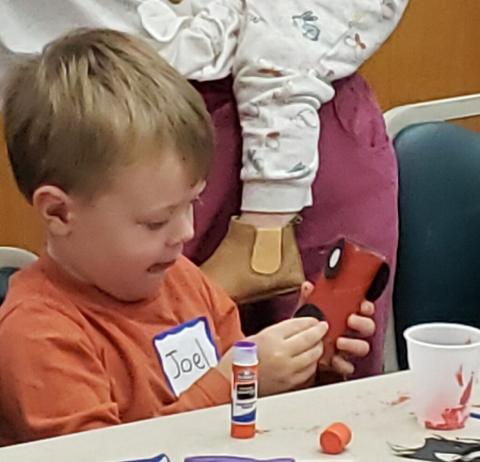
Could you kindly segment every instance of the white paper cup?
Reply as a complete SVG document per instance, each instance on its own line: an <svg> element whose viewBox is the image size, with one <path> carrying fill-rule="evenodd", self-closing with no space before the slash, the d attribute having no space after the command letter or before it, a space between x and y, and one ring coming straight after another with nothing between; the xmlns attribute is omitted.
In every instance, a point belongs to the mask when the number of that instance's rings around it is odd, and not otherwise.
<svg viewBox="0 0 480 462"><path fill-rule="evenodd" d="M480 364L480 329L465 325L450 323L429 323L413 326L405 330L404 335L407 343L408 361L413 377L412 398L413 409L420 423L427 428L439 430L450 430L462 428L469 415L471 401L472 389L475 385L476 377Z"/></svg>

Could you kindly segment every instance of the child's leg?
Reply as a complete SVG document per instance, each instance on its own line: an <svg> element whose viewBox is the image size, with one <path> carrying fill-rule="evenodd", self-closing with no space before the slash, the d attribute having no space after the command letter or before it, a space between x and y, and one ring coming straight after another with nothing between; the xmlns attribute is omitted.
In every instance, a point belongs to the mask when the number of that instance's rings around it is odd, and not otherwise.
<svg viewBox="0 0 480 462"><path fill-rule="evenodd" d="M321 125L317 112L320 106L331 100L334 94L331 81L352 73L369 57L388 36L397 24L406 2L389 2L389 16L378 0L349 1L340 0L333 2L316 1L309 3L309 11L304 11L308 2L292 1L283 3L281 8L271 9L267 3L247 2L248 15L241 33L233 64L235 93L242 130L243 145L241 178L243 185L240 222L254 226L242 228L236 221L213 256L201 268L228 291L237 301L254 300L295 289L302 276L302 270L286 261L298 262L298 250L295 240L278 240L292 231L283 228L282 217L288 218L312 205L312 184L323 157L317 150ZM262 255L268 255L269 272L258 265L258 261L267 259ZM240 263L234 272L231 266L232 257ZM297 274L297 278L285 278L286 273ZM280 247L284 253L278 257Z"/></svg>
<svg viewBox="0 0 480 462"><path fill-rule="evenodd" d="M398 234L397 191L397 169L393 148L387 137L382 114L371 91L360 76L355 75L335 83L336 95L333 101L323 106L321 110L322 133L319 146L322 157L318 175L313 184L313 206L304 210L303 221L297 228L298 242L302 256L306 275L311 280L320 272L325 260L325 247L340 235L344 235L375 250L387 258L392 269L391 278L383 295L376 303L375 318L377 329L371 340L371 353L365 358L357 361L356 377L380 373L383 365L383 347L394 280ZM283 298L272 301L270 310L275 312L275 322L291 316L295 300ZM251 319L263 312L268 307L264 306L250 312Z"/></svg>
<svg viewBox="0 0 480 462"><path fill-rule="evenodd" d="M314 205L303 212L304 219L296 231L307 278L311 279L322 267L325 255L322 250L339 234L348 236L374 249L388 258L392 269L392 277L385 293L376 304L377 331L372 340L372 354L358 362L358 375L366 375L380 372L382 363L383 342L392 290L398 232L397 206L396 201L397 187L396 164L392 146L387 138L381 112L369 88L359 76L353 76L335 83L336 95L333 101L324 105L320 112L322 131L319 148L323 155L319 173L313 185ZM199 264L207 259L223 239L231 216L239 213L241 196L240 171L241 136L230 79L199 84L196 86L205 97L217 131L216 158L203 199L204 205L198 205L196 211L196 238L186 246L186 254ZM250 333L268 324L290 316L297 298L293 295L241 309L244 329Z"/></svg>
<svg viewBox="0 0 480 462"><path fill-rule="evenodd" d="M311 187L323 155L317 153L317 143L321 127L317 115L319 107L334 98L334 91L331 82L352 74L372 55L394 30L407 4L406 0L385 1L375 0L337 0L333 2L326 0L289 0L280 2L278 8L272 8L268 1L262 2L246 1L249 18L242 29L233 63L234 85L243 137L243 167L241 172L243 183L242 212L277 213L297 212L312 204Z"/></svg>

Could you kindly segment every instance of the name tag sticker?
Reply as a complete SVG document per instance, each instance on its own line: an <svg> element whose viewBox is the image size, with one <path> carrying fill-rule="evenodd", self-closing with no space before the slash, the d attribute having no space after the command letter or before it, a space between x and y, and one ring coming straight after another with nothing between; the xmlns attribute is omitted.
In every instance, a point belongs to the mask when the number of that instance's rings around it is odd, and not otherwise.
<svg viewBox="0 0 480 462"><path fill-rule="evenodd" d="M154 336L153 342L160 359L163 370L171 389L177 397L205 374L211 368L218 364L218 355L206 317L199 317Z"/></svg>

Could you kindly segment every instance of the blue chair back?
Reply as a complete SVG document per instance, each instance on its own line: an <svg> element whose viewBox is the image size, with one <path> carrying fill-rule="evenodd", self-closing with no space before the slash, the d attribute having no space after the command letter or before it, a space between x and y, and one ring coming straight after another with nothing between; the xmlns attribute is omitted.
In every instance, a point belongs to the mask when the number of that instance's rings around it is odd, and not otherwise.
<svg viewBox="0 0 480 462"><path fill-rule="evenodd" d="M17 271L18 271L18 268L8 267L3 267L1 268L0 269L0 305L2 304L6 296L7 291L8 287L8 282L11 275Z"/></svg>
<svg viewBox="0 0 480 462"><path fill-rule="evenodd" d="M397 270L395 280L393 303L397 348L400 368L407 368L405 341L402 335L405 328L422 322L437 321L460 322L480 327L480 134L465 129L448 123L441 122L416 125L407 127L396 136L394 144L397 155L399 171L399 199L400 233Z"/></svg>

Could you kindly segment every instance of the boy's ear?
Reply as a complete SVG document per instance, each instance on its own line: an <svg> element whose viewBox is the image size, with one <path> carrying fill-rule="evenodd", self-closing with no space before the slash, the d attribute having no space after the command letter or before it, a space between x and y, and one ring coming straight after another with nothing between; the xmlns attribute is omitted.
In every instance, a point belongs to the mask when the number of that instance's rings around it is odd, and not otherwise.
<svg viewBox="0 0 480 462"><path fill-rule="evenodd" d="M58 187L50 185L44 185L36 189L33 195L32 202L33 205L46 225L48 233L58 236L65 236L69 234L71 230L73 202L70 196Z"/></svg>

